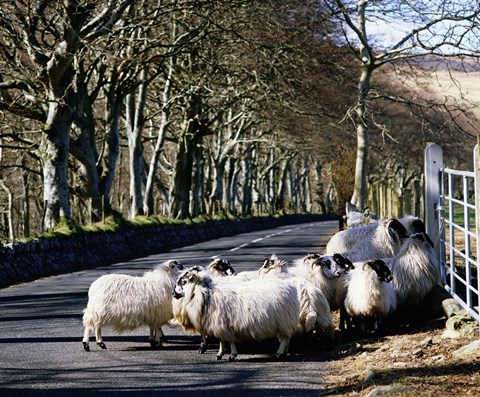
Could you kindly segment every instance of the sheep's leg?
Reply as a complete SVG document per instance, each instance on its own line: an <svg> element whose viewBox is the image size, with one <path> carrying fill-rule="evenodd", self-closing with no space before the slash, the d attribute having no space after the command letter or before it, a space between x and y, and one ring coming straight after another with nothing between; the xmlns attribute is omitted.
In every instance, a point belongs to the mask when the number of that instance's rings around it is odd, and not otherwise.
<svg viewBox="0 0 480 397"><path fill-rule="evenodd" d="M285 355L287 352L289 344L289 338L279 338L279 340L280 344L278 349L277 350L276 355L275 353L276 358L279 358Z"/></svg>
<svg viewBox="0 0 480 397"><path fill-rule="evenodd" d="M101 333L101 327L97 326L99 327L95 327L96 341L97 344L100 348L105 349L107 348L103 340Z"/></svg>
<svg viewBox="0 0 480 397"><path fill-rule="evenodd" d="M233 342L229 342L231 351L231 353L229 357L229 361L234 361L238 354L235 343L232 341Z"/></svg>
<svg viewBox="0 0 480 397"><path fill-rule="evenodd" d="M150 334L149 338L150 344L152 348L158 348L162 346L162 338L164 338L164 335L160 326L159 328L150 327Z"/></svg>
<svg viewBox="0 0 480 397"><path fill-rule="evenodd" d="M207 340L208 336L203 334L201 336L202 340L200 344L200 346L198 352L200 354L204 354L208 347L208 342Z"/></svg>
<svg viewBox="0 0 480 397"><path fill-rule="evenodd" d="M221 360L224 354L225 350L225 344L224 340L221 339L220 341L219 348L217 355L217 360Z"/></svg>
<svg viewBox="0 0 480 397"><path fill-rule="evenodd" d="M352 326L351 320L348 314L343 306L340 309L340 330L342 331L351 330Z"/></svg>
<svg viewBox="0 0 480 397"><path fill-rule="evenodd" d="M159 341L162 343L160 344L167 343L167 338L165 336L161 327L158 328L159 336L160 336Z"/></svg>
<svg viewBox="0 0 480 397"><path fill-rule="evenodd" d="M84 334L82 342L84 350L86 351L90 351L89 345L90 333L90 327L86 326L85 327Z"/></svg>
<svg viewBox="0 0 480 397"><path fill-rule="evenodd" d="M153 327L150 327L149 330L150 331L149 336L149 344L150 342L151 347L155 347L155 331Z"/></svg>

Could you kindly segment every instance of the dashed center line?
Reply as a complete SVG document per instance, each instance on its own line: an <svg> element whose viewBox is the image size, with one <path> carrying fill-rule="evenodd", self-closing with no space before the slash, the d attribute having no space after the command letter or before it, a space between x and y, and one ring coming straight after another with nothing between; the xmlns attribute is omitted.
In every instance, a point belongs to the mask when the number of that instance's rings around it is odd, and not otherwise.
<svg viewBox="0 0 480 397"><path fill-rule="evenodd" d="M228 251L231 252L238 250L247 246L250 244L259 242L265 239L280 235L286 233L304 228L312 226L311 224L310 224L303 227L297 227L283 230L276 233L269 234L263 237L258 238L253 240L249 243L245 243L233 248Z"/></svg>

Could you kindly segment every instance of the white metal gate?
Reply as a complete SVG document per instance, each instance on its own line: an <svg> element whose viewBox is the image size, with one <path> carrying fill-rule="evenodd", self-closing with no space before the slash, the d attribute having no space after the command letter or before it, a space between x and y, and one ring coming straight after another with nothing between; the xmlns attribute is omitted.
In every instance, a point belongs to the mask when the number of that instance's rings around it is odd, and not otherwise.
<svg viewBox="0 0 480 397"><path fill-rule="evenodd" d="M444 167L442 150L438 145L429 144L425 152L425 211L427 231L435 243L435 247L440 260L442 282L446 290L480 323L479 303L480 277L480 265L478 257L480 246L479 228L480 222L479 210L480 204L480 171L478 155L478 144L474 151L474 161L476 172L454 170Z"/></svg>

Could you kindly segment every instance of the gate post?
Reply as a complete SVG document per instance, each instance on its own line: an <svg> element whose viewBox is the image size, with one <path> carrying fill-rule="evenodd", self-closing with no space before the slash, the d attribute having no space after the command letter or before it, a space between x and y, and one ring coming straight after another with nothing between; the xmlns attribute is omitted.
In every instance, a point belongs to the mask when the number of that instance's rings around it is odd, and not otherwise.
<svg viewBox="0 0 480 397"><path fill-rule="evenodd" d="M480 134L477 134L477 143L474 149L474 168L475 176L474 180L475 184L474 191L475 189L475 203L476 225L476 248L477 274L480 274L480 219Z"/></svg>
<svg viewBox="0 0 480 397"><path fill-rule="evenodd" d="M424 208L426 231L434 243L438 258L440 258L440 247L439 224L438 213L440 202L440 196L441 192L439 171L443 166L443 152L441 147L434 143L430 143L426 146L424 155L425 167L424 173L425 177Z"/></svg>

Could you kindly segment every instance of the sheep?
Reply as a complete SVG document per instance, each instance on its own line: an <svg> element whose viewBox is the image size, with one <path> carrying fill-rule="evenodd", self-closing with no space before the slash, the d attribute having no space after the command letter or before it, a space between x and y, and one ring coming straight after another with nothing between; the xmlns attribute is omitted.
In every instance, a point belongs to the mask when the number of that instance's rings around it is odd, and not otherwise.
<svg viewBox="0 0 480 397"><path fill-rule="evenodd" d="M340 311L340 328L342 331L346 329L345 325L351 329L351 319L361 319L363 329L363 320L369 319L373 319L374 329L377 333L380 329L380 321L395 311L397 304L397 296L391 283L392 277L391 271L384 261L376 259L372 259L364 262L360 265L354 264L356 268L346 275L344 281L344 292L342 295L342 299Z"/></svg>
<svg viewBox="0 0 480 397"><path fill-rule="evenodd" d="M235 270L233 268L228 260L222 258L216 257L210 262L210 263L207 268L211 275L214 276L231 276L236 274Z"/></svg>
<svg viewBox="0 0 480 397"><path fill-rule="evenodd" d="M391 258L383 258L383 261L388 265L392 272L393 278L392 285L397 294L398 306L416 306L420 305L427 295L440 280L438 259L429 236L425 233L415 233L405 240L398 254Z"/></svg>
<svg viewBox="0 0 480 397"><path fill-rule="evenodd" d="M237 274L233 268L228 260L218 257L214 257L207 267L208 272L214 277L227 277L232 276ZM201 335L201 342L198 351L201 354L205 353L208 348L208 335ZM190 268L190 271L197 271L205 270L202 266L195 266Z"/></svg>
<svg viewBox="0 0 480 397"><path fill-rule="evenodd" d="M262 267L259 272L261 274L286 272L287 274L304 278L320 289L326 298L332 311L338 309L337 289L340 278L344 272L349 270L353 265L348 259L338 254L331 256L323 256L319 254L309 254L302 258L294 260L293 264L291 265L283 261L278 261L276 257L272 256L269 260L265 260Z"/></svg>
<svg viewBox="0 0 480 397"><path fill-rule="evenodd" d="M230 343L231 353L228 360L233 361L238 355L235 343L248 340L262 340L275 337L281 342L275 356L279 358L287 352L290 339L296 331L300 310L294 286L280 279L271 280L267 283L262 280L254 280L238 283L224 280L228 278L212 278L206 271L186 271L178 279L173 292L173 297L179 301L173 304L175 318L183 328L185 332L192 333L198 332L203 335L212 335L220 340L220 346L217 356L218 361L223 357L226 342Z"/></svg>
<svg viewBox="0 0 480 397"><path fill-rule="evenodd" d="M88 292L88 301L87 306L83 311L84 336L82 343L85 351L89 351L90 332L95 331L97 345L103 349L107 349L101 334L102 328L109 326L119 333L129 331L143 325L149 326L150 330L149 340L152 347L160 347L165 339L161 327L173 318L171 292L174 287L177 275L177 269L183 269L181 262L174 260L170 260L159 264L151 271L146 272L143 276L133 276L122 274L110 274L101 276L90 285Z"/></svg>
<svg viewBox="0 0 480 397"><path fill-rule="evenodd" d="M346 252L352 249L354 245L365 239L371 239L380 225L384 224L389 221L382 220L384 221L376 221L366 225L353 227L348 229L342 230L333 235L327 244L325 251L326 254L329 254ZM407 234L422 232L426 231L424 223L418 218L410 215L407 215L397 220L405 227Z"/></svg>
<svg viewBox="0 0 480 397"><path fill-rule="evenodd" d="M399 252L402 242L407 236L407 230L397 219L391 219L390 220L379 222L374 231L363 238L358 238L356 243L348 250L344 251L327 244L326 255L330 255L334 253L339 253L353 262L363 261L374 258L392 257Z"/></svg>
<svg viewBox="0 0 480 397"><path fill-rule="evenodd" d="M297 291L297 296L300 306L300 312L297 335L301 335L315 331L321 331L330 337L333 333L333 325L332 316L329 303L322 291L305 278L291 275L287 271L280 271L288 262L278 259L274 254L271 257L266 259L260 271L260 278L267 279L278 277L282 278L294 285Z"/></svg>

